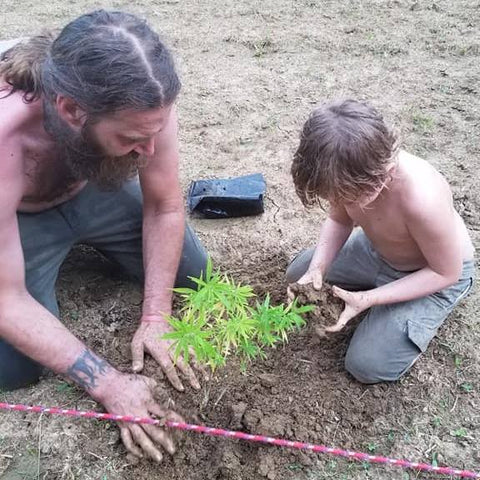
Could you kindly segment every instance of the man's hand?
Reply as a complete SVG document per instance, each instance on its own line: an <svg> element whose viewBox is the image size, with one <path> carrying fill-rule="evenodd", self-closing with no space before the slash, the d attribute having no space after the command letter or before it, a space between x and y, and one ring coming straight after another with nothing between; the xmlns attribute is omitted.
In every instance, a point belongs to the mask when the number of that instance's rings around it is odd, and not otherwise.
<svg viewBox="0 0 480 480"><path fill-rule="evenodd" d="M341 299L345 302L345 307L336 324L330 327L325 328L325 332L338 332L353 318L371 306L371 296L368 291L358 292L353 292L344 290L336 286L332 287L333 294Z"/></svg>
<svg viewBox="0 0 480 480"><path fill-rule="evenodd" d="M153 415L161 419L183 422L182 418L174 412L166 410L155 401L153 394L156 384L154 380L141 375L125 374L118 373L112 379L106 392L98 399L111 414L130 415L138 417L149 417ZM175 447L172 439L165 429L159 426L143 424L119 423L122 441L129 452L139 458L147 456L158 462L162 462L163 456L159 448L160 447L172 455L175 451Z"/></svg>
<svg viewBox="0 0 480 480"><path fill-rule="evenodd" d="M143 318L139 327L134 335L131 347L132 351L133 371L138 373L143 369L144 363L144 353L147 352L158 362L173 387L180 391L184 391L184 387L177 373L173 360L173 351L170 347L173 342L162 339L164 334L171 331L171 329L166 320L160 316L155 319L150 315L147 319ZM200 389L200 385L193 370L181 357L176 360L176 365L183 374L194 389Z"/></svg>

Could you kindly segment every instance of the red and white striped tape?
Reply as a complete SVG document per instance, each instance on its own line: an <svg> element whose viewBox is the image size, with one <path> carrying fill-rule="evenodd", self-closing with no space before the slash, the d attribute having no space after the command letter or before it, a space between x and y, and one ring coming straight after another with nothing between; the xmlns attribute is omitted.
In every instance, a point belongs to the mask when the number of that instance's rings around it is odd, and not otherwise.
<svg viewBox="0 0 480 480"><path fill-rule="evenodd" d="M390 465L407 469L465 478L480 479L480 473L448 467L441 467L430 464L373 455L365 453L346 450L308 443L275 438L265 436L198 425L168 421L124 415L120 415L90 411L80 411L72 409L63 409L54 407L32 406L17 404L0 403L0 410L5 410L40 413L55 414L66 416L80 417L111 421L141 424L164 425L170 428L201 433L206 435L240 439L247 441L321 453L337 456L364 462Z"/></svg>

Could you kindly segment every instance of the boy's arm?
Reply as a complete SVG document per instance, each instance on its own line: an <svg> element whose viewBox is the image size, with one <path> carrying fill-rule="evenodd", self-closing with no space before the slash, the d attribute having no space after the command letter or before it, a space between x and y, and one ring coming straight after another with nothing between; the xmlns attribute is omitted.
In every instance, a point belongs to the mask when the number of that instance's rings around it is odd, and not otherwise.
<svg viewBox="0 0 480 480"><path fill-rule="evenodd" d="M442 189L436 197L430 196L426 198L414 198L408 203L405 214L408 229L427 262L427 266L422 269L396 281L378 288L372 291L371 305L376 305L406 301L427 296L450 286L457 282L461 275L463 260L463 240L459 231L450 191L447 185L442 185Z"/></svg>
<svg viewBox="0 0 480 480"><path fill-rule="evenodd" d="M299 279L298 284L313 283L314 288L320 288L325 274L340 250L348 238L353 228L353 222L343 207L339 206L331 206L328 217L323 223L321 227L319 237L312 260L306 273Z"/></svg>
<svg viewBox="0 0 480 480"><path fill-rule="evenodd" d="M431 196L426 198L412 195L405 212L405 217L410 234L417 244L427 262L427 266L398 280L368 291L356 292L346 291L338 287L334 287L334 293L345 302L345 308L336 325L327 329L329 331L337 331L343 328L348 321L363 311L373 306L402 302L424 297L448 287L457 282L461 275L463 260L463 241L459 231L450 191L446 183L435 198Z"/></svg>

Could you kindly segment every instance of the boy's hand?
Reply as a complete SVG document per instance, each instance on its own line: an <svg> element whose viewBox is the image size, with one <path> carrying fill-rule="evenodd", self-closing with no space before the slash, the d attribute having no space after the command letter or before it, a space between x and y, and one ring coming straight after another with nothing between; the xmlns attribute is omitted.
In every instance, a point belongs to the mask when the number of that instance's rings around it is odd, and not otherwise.
<svg viewBox="0 0 480 480"><path fill-rule="evenodd" d="M307 271L296 283L302 285L306 285L312 283L315 290L321 290L323 280L321 270L312 270ZM293 302L295 298L295 295L290 285L287 288L287 298L289 302Z"/></svg>
<svg viewBox="0 0 480 480"><path fill-rule="evenodd" d="M310 269L296 282L299 284L304 285L312 283L314 289L319 290L322 288L323 278L322 272L318 269Z"/></svg>
<svg viewBox="0 0 480 480"><path fill-rule="evenodd" d="M345 307L336 324L330 327L325 328L325 332L338 332L353 318L371 306L371 299L368 291L366 292L352 292L344 290L336 286L332 287L333 294L341 299L345 302Z"/></svg>

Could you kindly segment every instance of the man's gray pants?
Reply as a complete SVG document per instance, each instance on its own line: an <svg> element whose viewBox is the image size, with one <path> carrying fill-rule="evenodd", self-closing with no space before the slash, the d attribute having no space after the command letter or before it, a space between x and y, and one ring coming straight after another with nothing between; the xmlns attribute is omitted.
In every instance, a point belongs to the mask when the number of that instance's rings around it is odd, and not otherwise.
<svg viewBox="0 0 480 480"><path fill-rule="evenodd" d="M59 313L55 290L55 285L61 264L75 244L85 244L96 248L107 257L120 264L130 274L142 283L144 277L142 251L142 196L138 178L125 183L120 190L113 192L103 192L90 183L74 198L58 206L39 213L18 213L18 222L25 261L26 285L31 295L54 315L58 317ZM43 368L19 352L6 342L0 338L0 389L7 390L22 387L37 381ZM176 286L195 286L187 277L199 275L206 265L207 253L192 229L187 226L185 234L182 254L176 280Z"/></svg>
<svg viewBox="0 0 480 480"><path fill-rule="evenodd" d="M440 326L459 301L466 296L472 287L474 276L474 261L466 261L463 266L461 277L457 283L441 291L425 297L405 302L372 307L355 330L346 354L345 367L360 382L368 384L396 380L409 370L417 359L426 349ZM358 227L351 235L333 263L325 278L328 283L355 291L372 289L404 277L413 272L397 271L382 260L362 230ZM287 269L287 279L289 283L296 282L307 270L313 255L314 247L298 254Z"/></svg>

